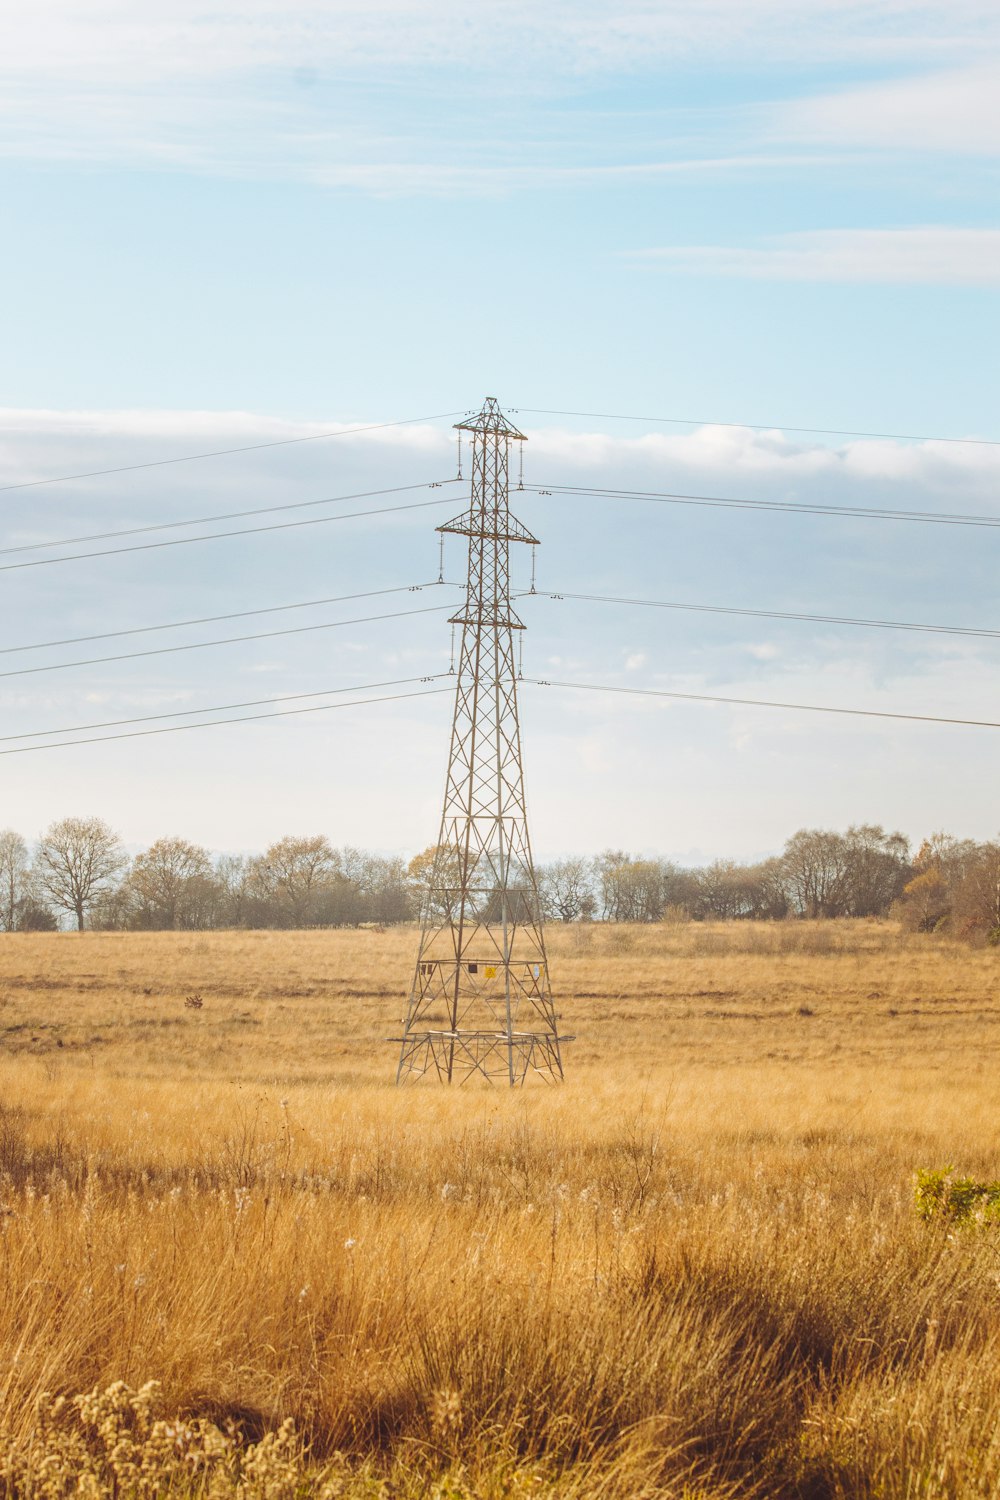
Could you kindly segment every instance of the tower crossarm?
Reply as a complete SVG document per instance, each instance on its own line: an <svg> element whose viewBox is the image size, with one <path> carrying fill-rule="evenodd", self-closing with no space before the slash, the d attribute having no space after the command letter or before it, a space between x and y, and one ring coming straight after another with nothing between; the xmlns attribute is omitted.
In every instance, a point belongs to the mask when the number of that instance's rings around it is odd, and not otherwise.
<svg viewBox="0 0 1000 1500"><path fill-rule="evenodd" d="M530 545L539 545L538 539L514 517L508 513L505 518L505 530L487 530L474 518L470 519L470 514L466 512L458 517L436 528L439 533L453 534L485 540L526 543Z"/></svg>

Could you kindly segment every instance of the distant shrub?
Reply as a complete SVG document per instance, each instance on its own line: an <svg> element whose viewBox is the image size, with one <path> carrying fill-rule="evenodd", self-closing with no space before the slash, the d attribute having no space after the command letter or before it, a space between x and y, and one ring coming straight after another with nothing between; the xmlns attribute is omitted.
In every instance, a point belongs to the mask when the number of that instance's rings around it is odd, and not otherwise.
<svg viewBox="0 0 1000 1500"><path fill-rule="evenodd" d="M1000 1182L980 1183L971 1178L954 1176L952 1166L937 1169L918 1169L915 1175L914 1204L918 1215L925 1220L947 1220L956 1224L973 1222L1000 1224Z"/></svg>
<svg viewBox="0 0 1000 1500"><path fill-rule="evenodd" d="M692 915L688 906L677 903L669 903L664 907L663 918L664 923L674 926L686 924L692 921Z"/></svg>

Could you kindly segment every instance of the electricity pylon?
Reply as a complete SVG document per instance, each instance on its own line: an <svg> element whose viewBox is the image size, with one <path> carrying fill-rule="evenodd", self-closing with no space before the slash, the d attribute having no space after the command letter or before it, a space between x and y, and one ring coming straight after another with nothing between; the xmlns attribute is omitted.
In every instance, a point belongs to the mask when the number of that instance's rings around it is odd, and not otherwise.
<svg viewBox="0 0 1000 1500"><path fill-rule="evenodd" d="M532 1074L553 1082L563 1077L536 877L532 860L525 807L513 635L524 628L510 603L509 546L513 542L537 546L537 540L508 510L508 475L511 444L527 441L490 397L478 415L455 425L473 438L470 508L437 530L468 538L468 570L465 605L451 622L462 629L449 762L440 832L422 913L421 938L403 1031L397 1082L422 1077L460 1083L475 1075L515 1086Z"/></svg>

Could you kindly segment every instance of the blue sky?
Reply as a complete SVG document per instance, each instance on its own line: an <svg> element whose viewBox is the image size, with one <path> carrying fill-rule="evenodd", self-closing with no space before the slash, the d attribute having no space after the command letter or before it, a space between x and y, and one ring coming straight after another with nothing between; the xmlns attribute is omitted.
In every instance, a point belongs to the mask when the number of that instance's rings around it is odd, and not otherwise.
<svg viewBox="0 0 1000 1500"><path fill-rule="evenodd" d="M133 3L53 0L12 16L0 69L0 264L6 296L0 359L0 484L471 406L489 392L522 413L533 480L999 514L1000 448L810 436L787 430L807 426L998 439L1000 15L995 6L705 0L698 4L286 4L209 10L180 0L160 17ZM883 820L916 838L936 827L991 834L994 732L819 719L780 711L665 705L525 689L530 810L541 855L612 843L690 858L767 853L797 826ZM34 836L53 816L97 811L136 845L173 831L223 849L253 848L286 831L327 830L335 840L414 851L434 837L449 712L446 699L0 759L0 820ZM992 532L524 495L522 515L541 537L540 580L555 589L996 627ZM1000 718L993 643L537 600L527 606L526 672L685 690ZM380 519L7 573L4 635L15 645L412 583L435 576L434 509ZM442 614L0 682L8 733L218 703L433 671L448 648ZM3 546L446 476L454 471L447 420L425 426L4 494ZM693 418L691 427L536 415L531 407ZM52 651L17 655L20 666L56 659ZM771 423L764 433L712 423Z"/></svg>

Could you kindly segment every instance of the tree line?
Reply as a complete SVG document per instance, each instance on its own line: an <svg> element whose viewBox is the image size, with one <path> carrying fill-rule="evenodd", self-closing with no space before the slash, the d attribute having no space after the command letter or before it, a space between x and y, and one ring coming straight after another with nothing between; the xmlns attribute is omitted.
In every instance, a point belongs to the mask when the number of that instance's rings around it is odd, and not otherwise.
<svg viewBox="0 0 1000 1500"><path fill-rule="evenodd" d="M66 818L51 825L32 849L16 831L0 832L0 931L52 930L66 924L106 930L143 930L388 925L417 919L435 853L433 846L410 861L334 845L323 835L281 838L259 855L212 857L206 849L178 837L164 837L130 858L116 833L99 818ZM546 919L563 922L637 922L896 916L913 931L949 930L962 938L1000 942L1000 844L933 835L913 855L906 837L866 823L840 832L804 829L791 836L779 855L752 864L720 859L698 869L609 849L593 857L568 857L537 866L539 890Z"/></svg>
<svg viewBox="0 0 1000 1500"><path fill-rule="evenodd" d="M671 917L680 920L776 920L793 918L895 917L907 930L948 932L964 940L1000 943L1000 841L975 841L938 833L923 841L914 854L906 837L875 824L850 826L845 833L804 828L788 839L781 854L752 864L722 859L700 868L684 868L669 860L635 857L622 850L607 850L593 859L563 858L538 870L545 915L561 921L589 920L655 922Z"/></svg>
<svg viewBox="0 0 1000 1500"><path fill-rule="evenodd" d="M558 860L540 871L547 912L564 921L592 917L612 921L651 922L661 920L666 913L695 920L779 919L791 916L815 918L883 916L902 895L912 874L908 839L876 825L858 825L843 833L802 829L788 840L781 854L752 864L722 859L700 868L684 868L669 860L632 857L625 851L607 850L595 858Z"/></svg>
<svg viewBox="0 0 1000 1500"><path fill-rule="evenodd" d="M259 856L212 856L203 848L179 837L164 837L130 859L116 833L99 818L67 818L50 825L32 851L21 835L10 830L0 833L0 930L53 930L64 923L104 930L204 930L216 928L287 928L397 923L411 919L420 900L405 862L350 848L335 849L324 835L280 838Z"/></svg>

